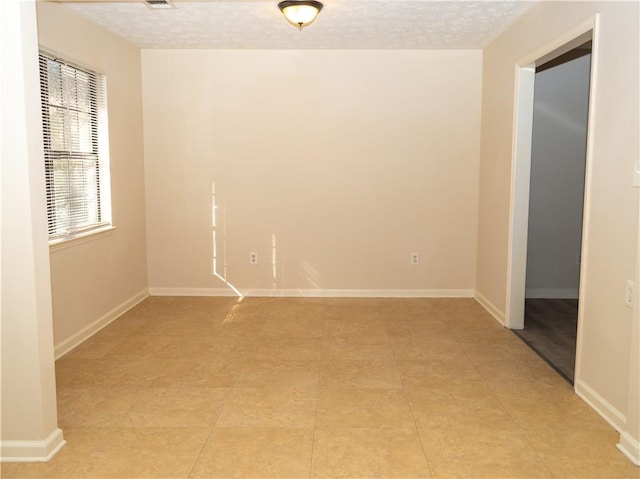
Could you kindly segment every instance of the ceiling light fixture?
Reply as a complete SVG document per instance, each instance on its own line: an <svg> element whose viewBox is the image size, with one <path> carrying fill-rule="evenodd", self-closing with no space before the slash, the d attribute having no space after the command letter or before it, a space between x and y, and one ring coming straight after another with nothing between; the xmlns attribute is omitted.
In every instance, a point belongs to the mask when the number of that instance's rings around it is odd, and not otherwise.
<svg viewBox="0 0 640 479"><path fill-rule="evenodd" d="M145 5L150 8L153 9L172 9L176 7L168 0L144 0Z"/></svg>
<svg viewBox="0 0 640 479"><path fill-rule="evenodd" d="M317 17L319 13L323 8L323 4L318 1L312 0L286 0L279 3L278 6L289 23L301 30L312 23Z"/></svg>

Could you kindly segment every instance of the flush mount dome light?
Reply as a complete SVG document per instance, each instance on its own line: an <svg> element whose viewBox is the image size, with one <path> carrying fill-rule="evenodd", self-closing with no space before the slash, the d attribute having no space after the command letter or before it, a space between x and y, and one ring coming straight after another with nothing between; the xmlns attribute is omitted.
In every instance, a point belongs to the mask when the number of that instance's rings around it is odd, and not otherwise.
<svg viewBox="0 0 640 479"><path fill-rule="evenodd" d="M312 0L287 0L279 3L278 6L289 23L301 30L312 23L316 19L318 14L323 9L323 4L318 1Z"/></svg>

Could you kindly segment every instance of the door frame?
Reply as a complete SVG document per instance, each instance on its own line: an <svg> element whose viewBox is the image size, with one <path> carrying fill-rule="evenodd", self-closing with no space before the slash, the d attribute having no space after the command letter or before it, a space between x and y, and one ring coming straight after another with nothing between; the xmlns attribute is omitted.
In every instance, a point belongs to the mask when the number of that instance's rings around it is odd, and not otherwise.
<svg viewBox="0 0 640 479"><path fill-rule="evenodd" d="M511 329L522 329L524 325L524 314L530 182L535 68L567 52L589 40L592 40L586 158L585 165L585 182L579 292L579 298L583 299L587 292L585 288L588 272L591 193L592 175L593 137L596 100L595 96L597 76L599 13L590 18L544 46L521 58L515 65L514 111L511 177L506 301L505 316L505 326ZM578 330L577 334L575 383L579 376L582 341L583 300L580 300L578 311Z"/></svg>

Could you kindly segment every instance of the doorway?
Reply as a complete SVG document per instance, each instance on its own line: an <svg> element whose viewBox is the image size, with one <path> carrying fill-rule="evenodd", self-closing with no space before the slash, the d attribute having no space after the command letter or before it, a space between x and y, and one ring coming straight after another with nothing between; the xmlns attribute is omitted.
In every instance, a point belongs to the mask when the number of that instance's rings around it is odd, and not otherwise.
<svg viewBox="0 0 640 479"><path fill-rule="evenodd" d="M535 75L529 196L524 318L524 328L514 332L569 382L573 384L575 364L582 237L582 228L591 60L591 40L537 67Z"/></svg>
<svg viewBox="0 0 640 479"><path fill-rule="evenodd" d="M540 295L547 290L554 290L552 295L549 291L546 299L571 299L576 302L577 316L577 329L575 341L575 368L568 367L569 372L574 372L574 381L578 382L580 378L581 338L584 299L585 291L583 287L588 271L591 165L593 114L589 111L586 127L586 139L582 138L583 150L587 153L582 158L584 173L571 176L574 180L580 175L583 191L583 205L582 222L581 242L579 246L574 245L574 251L569 257L576 267L578 283L577 288L560 286L559 283L549 287L534 288L532 283L527 281L527 272L529 232L529 208L532 165L534 110L534 91L538 74L544 73L543 65L548 72L571 56L584 57L583 52L573 52L562 58L566 54L574 50L591 48L591 63L597 64L599 16L597 14L560 37L523 58L516 65L513 160L512 162L507 282L505 317L505 325L511 330L523 330L525 326L525 291L529 288L529 296ZM588 105L594 106L595 70L590 68L588 75ZM566 127L572 127L572 122L557 114L557 121L564 121ZM561 298L567 295L567 290L574 291L575 298ZM548 250L555 251L553 246L547 246Z"/></svg>

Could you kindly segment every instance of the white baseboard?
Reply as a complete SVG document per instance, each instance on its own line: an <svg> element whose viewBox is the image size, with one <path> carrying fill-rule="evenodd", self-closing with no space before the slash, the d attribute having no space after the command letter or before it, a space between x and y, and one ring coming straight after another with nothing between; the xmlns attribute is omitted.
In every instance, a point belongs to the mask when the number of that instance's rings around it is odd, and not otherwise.
<svg viewBox="0 0 640 479"><path fill-rule="evenodd" d="M620 436L620 441L617 445L617 448L636 466L640 466L640 442L634 438L629 434L627 432L623 432Z"/></svg>
<svg viewBox="0 0 640 479"><path fill-rule="evenodd" d="M530 299L528 298L535 299L541 298L548 299L579 299L579 291L577 288L569 289L538 289L532 288L530 289L526 289L525 294L525 298Z"/></svg>
<svg viewBox="0 0 640 479"><path fill-rule="evenodd" d="M623 414L610 403L594 390L580 379L576 379L574 387L575 393L581 398L605 420L610 425L617 431L619 432L623 431L626 423L626 415Z"/></svg>
<svg viewBox="0 0 640 479"><path fill-rule="evenodd" d="M491 301L486 298L483 294L476 290L474 296L474 297L479 304L485 308L501 325L505 326L505 316L504 312L500 311Z"/></svg>
<svg viewBox="0 0 640 479"><path fill-rule="evenodd" d="M114 308L87 326L70 337L55 345L54 353L56 360L66 354L105 327L149 296L148 290L144 289L129 299Z"/></svg>
<svg viewBox="0 0 640 479"><path fill-rule="evenodd" d="M228 288L178 288L156 287L149 287L149 296L211 296L230 297L237 296L232 289Z"/></svg>
<svg viewBox="0 0 640 479"><path fill-rule="evenodd" d="M4 441L0 442L0 462L47 462L52 459L55 455L66 443L63 437L62 430L57 427L44 441Z"/></svg>
<svg viewBox="0 0 640 479"><path fill-rule="evenodd" d="M246 296L269 297L305 297L328 298L468 298L473 296L473 290L468 290L449 289L443 290L411 289L407 290L385 289L366 290L364 289L283 289L279 290L255 289L246 292Z"/></svg>
<svg viewBox="0 0 640 479"><path fill-rule="evenodd" d="M327 298L341 297L364 298L467 298L473 297L473 290L467 289L420 289L398 290L392 289L386 290L344 289L250 289L242 292L243 296L252 297L304 297ZM148 289L151 296L236 296L233 290L225 288L174 288L152 287Z"/></svg>

